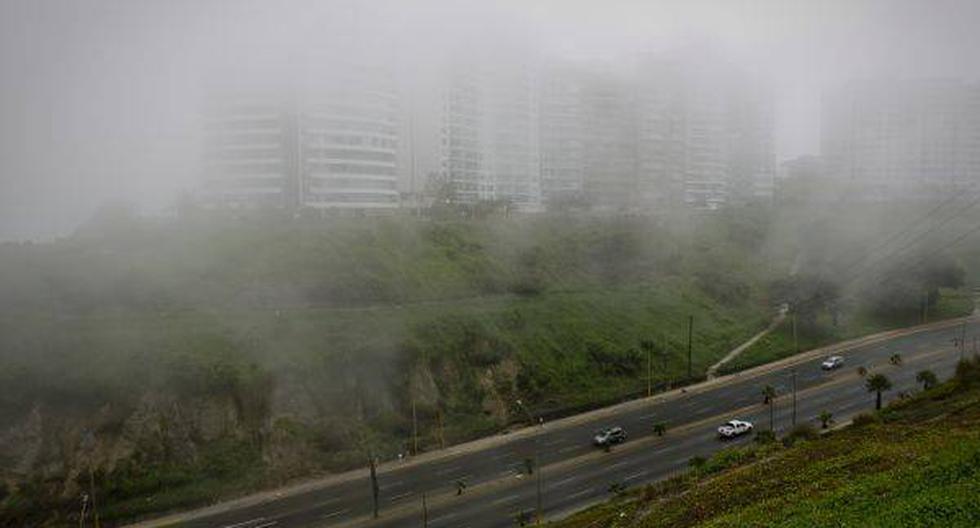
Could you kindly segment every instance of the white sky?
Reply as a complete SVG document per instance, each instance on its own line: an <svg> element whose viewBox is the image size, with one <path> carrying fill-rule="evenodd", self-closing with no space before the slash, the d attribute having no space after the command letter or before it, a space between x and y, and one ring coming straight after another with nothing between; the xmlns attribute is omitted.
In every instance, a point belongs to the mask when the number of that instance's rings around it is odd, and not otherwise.
<svg viewBox="0 0 980 528"><path fill-rule="evenodd" d="M285 0L0 0L0 240L66 234L105 200L123 199L153 210L171 204L176 193L195 184L196 115L200 107L201 82L218 64L289 60L300 48L330 42L333 35L353 31L365 32L378 47L390 47L408 72L431 61L456 37L477 35L491 46L521 34L547 50L563 54L610 56L648 49L664 49L687 44L709 45L724 51L731 60L768 82L776 95L778 159L818 152L820 92L826 87L854 77L978 77L980 70L980 0L757 0L679 1L569 0L347 0L343 1Z"/></svg>

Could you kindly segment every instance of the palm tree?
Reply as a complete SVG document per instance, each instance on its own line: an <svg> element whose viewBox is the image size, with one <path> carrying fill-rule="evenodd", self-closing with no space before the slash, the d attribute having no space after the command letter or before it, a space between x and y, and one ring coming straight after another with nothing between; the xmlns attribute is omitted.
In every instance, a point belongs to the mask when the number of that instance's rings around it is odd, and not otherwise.
<svg viewBox="0 0 980 528"><path fill-rule="evenodd" d="M774 405L773 405L776 392L775 388L770 385L766 385L762 390L762 393L764 397L764 401L763 403L769 406L770 416L770 430L773 430L774 426Z"/></svg>
<svg viewBox="0 0 980 528"><path fill-rule="evenodd" d="M924 390L928 390L935 386L939 382L936 376L931 370L922 370L917 373L916 377L916 381L922 384Z"/></svg>
<svg viewBox="0 0 980 528"><path fill-rule="evenodd" d="M902 362L902 358L900 354L896 353L892 355L891 355L889 359L889 361L892 365L897 366L901 366Z"/></svg>
<svg viewBox="0 0 980 528"><path fill-rule="evenodd" d="M833 416L831 412L825 410L820 413L818 417L822 424L822 429L826 429L833 420L832 416Z"/></svg>
<svg viewBox="0 0 980 528"><path fill-rule="evenodd" d="M882 403L882 392L892 389L892 383L887 377L882 374L875 374L866 379L866 387L869 392L876 392L876 410L880 410Z"/></svg>

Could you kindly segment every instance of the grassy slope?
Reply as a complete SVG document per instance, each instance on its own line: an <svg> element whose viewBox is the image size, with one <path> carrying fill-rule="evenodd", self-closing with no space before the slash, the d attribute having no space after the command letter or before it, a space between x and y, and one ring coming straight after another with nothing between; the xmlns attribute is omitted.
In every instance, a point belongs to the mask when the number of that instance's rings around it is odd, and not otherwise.
<svg viewBox="0 0 980 528"><path fill-rule="evenodd" d="M971 387L955 380L883 411L877 420L837 431L825 437L785 447L781 444L757 445L720 452L699 469L678 478L629 494L552 525L558 528L615 527L619 528L757 526L809 527L818 526L977 526L980 521L980 386L980 360L974 360Z"/></svg>
<svg viewBox="0 0 980 528"><path fill-rule="evenodd" d="M314 402L326 413L311 416L309 409L268 416L274 438L287 437L310 450L301 469L268 468L245 423L233 436L198 447L194 459L161 459L165 446L152 446L138 463L119 465L100 481L105 519L119 519L177 507L190 507L299 476L359 466L364 458L349 430L364 427L375 441L375 452L386 458L403 451L411 430L408 388L413 379L433 380L420 394L419 423L423 450L438 447L435 408L442 410L446 440L456 442L487 434L524 415L512 405L517 398L530 402L532 413L560 413L616 401L645 389L646 359L636 348L642 338L668 344L667 371L657 356L653 371L655 382L686 377L686 326L688 314L695 316L694 371L696 376L733 346L759 330L768 316L744 253L709 225L703 243L685 248L674 234L658 232L643 220L545 220L541 221L439 224L381 220L331 227L332 232L259 226L198 233L169 232L91 241L72 239L43 247L0 247L10 266L0 269L0 290L14 300L0 317L0 413L16 417L41 401L45 413L87 416L111 402L114 413L99 434L111 437L146 390L186 398L190 409L204 400L223 401L261 395L253 381L267 377L290 399ZM57 470L22 487L23 510L36 512L61 508L56 483L65 476ZM689 261L709 262L731 270L721 282L703 265L699 276ZM487 411L487 403L503 405L504 417Z"/></svg>

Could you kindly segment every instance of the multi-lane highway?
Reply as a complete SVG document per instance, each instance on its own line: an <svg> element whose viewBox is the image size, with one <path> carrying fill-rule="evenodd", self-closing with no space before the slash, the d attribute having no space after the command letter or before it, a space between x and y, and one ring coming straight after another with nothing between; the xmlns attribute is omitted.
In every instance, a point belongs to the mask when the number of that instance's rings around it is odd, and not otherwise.
<svg viewBox="0 0 980 528"><path fill-rule="evenodd" d="M775 403L775 430L789 429L793 416L792 388L795 371L797 421L818 424L817 415L827 409L839 421L873 408L874 400L855 371L859 365L884 374L895 384L886 401L914 388L917 371L930 368L943 380L951 375L961 354L953 345L954 337L980 333L980 321L972 319L962 323L954 321L876 336L826 350L807 353L787 360L662 395L580 415L418 457L410 461L384 463L379 467L380 517L372 520L371 486L366 470L355 471L278 493L266 493L198 511L143 523L145 527L169 524L191 527L275 528L322 526L419 527L425 517L429 528L489 528L514 526L518 513L540 510L545 517L557 517L609 497L611 484L633 486L657 480L684 469L692 456L704 456L734 443L719 441L713 431L723 422L734 417L751 421L760 429L768 428L769 410L762 402L761 388L769 383L780 393ZM607 425L621 425L631 438L607 453L589 444L594 430ZM846 366L831 372L822 371L818 362L831 352L845 356ZM666 421L669 431L662 437L654 434L653 424ZM540 470L528 475L525 460L540 460ZM903 359L901 366L892 365L888 358L897 352ZM466 490L459 496L456 481L466 482Z"/></svg>

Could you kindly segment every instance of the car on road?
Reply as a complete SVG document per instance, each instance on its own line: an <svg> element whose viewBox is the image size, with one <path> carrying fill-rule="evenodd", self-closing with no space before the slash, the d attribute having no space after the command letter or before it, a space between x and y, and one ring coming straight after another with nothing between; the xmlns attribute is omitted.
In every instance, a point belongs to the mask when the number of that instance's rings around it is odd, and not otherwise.
<svg viewBox="0 0 980 528"><path fill-rule="evenodd" d="M616 426L597 431L593 439L593 443L595 446L602 447L624 442L627 437L625 430L622 427Z"/></svg>
<svg viewBox="0 0 980 528"><path fill-rule="evenodd" d="M727 422L718 428L718 434L720 438L727 439L734 438L748 433L753 430L753 424L750 422L739 420L732 420Z"/></svg>
<svg viewBox="0 0 980 528"><path fill-rule="evenodd" d="M821 364L821 368L824 370L833 370L840 367L844 365L844 358L841 356L835 356L837 355L826 358Z"/></svg>

